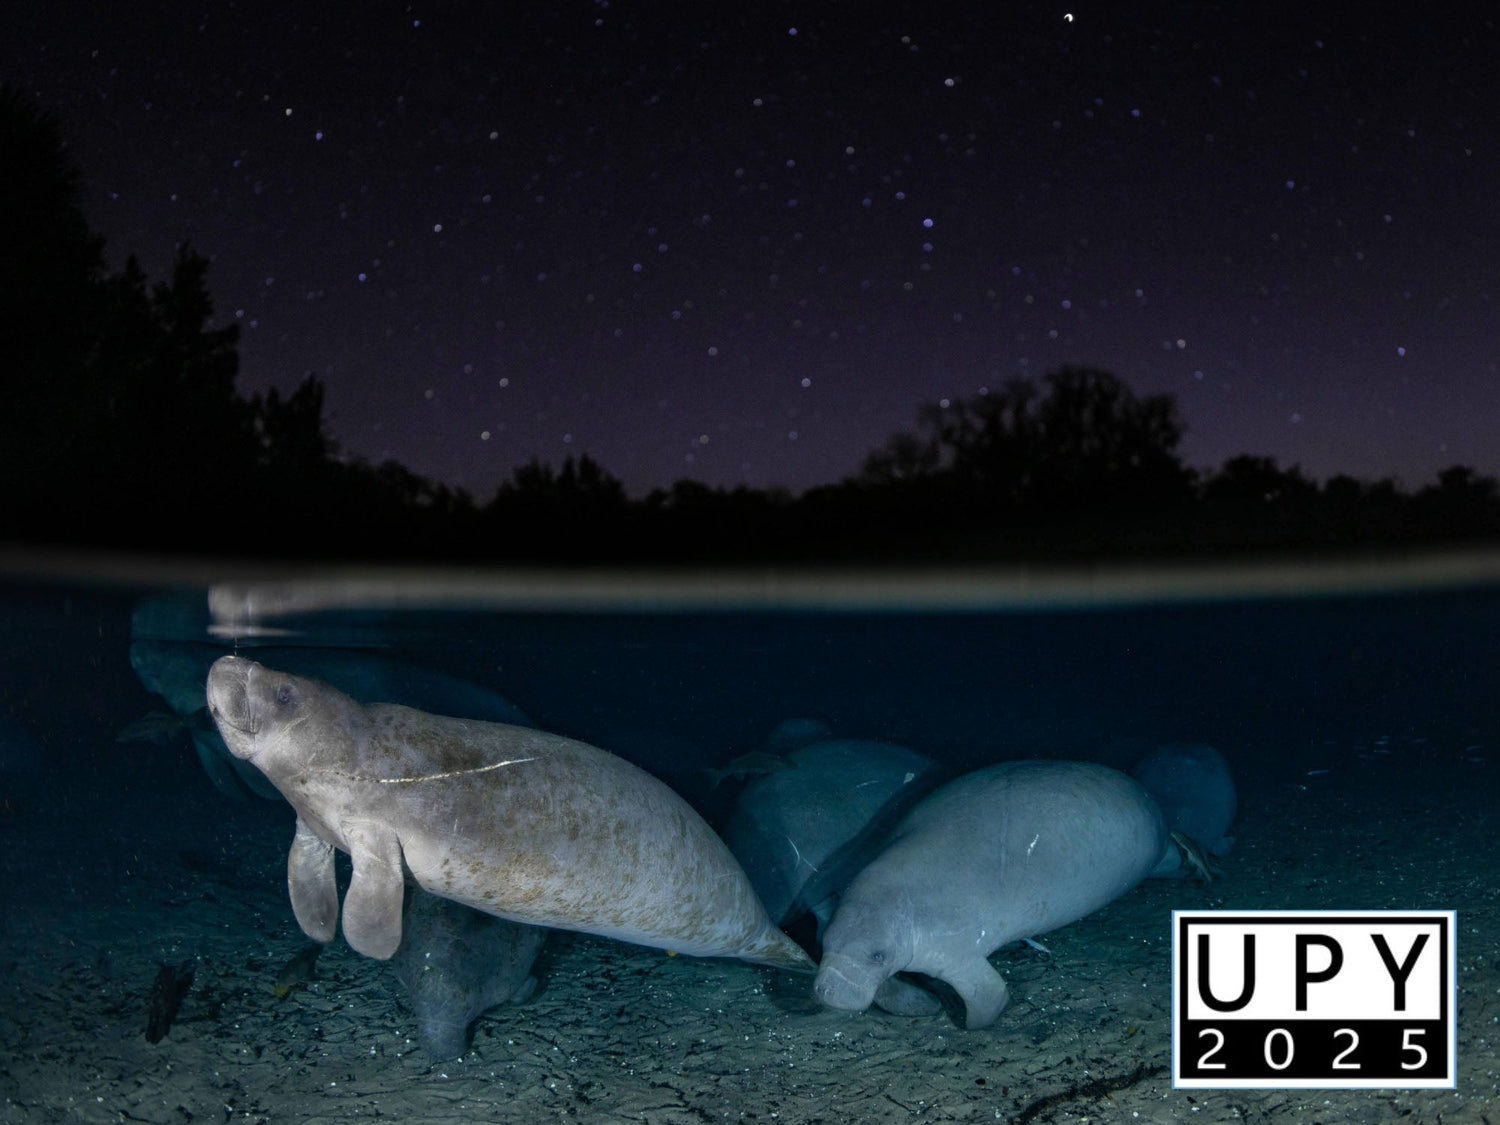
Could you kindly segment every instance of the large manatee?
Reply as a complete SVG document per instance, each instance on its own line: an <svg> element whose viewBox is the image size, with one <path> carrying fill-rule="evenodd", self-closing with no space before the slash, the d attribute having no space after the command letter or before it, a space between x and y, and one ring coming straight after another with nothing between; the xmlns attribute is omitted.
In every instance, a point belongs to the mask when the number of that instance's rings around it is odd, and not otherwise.
<svg viewBox="0 0 1500 1125"><path fill-rule="evenodd" d="M437 716L391 704L363 705L324 683L275 671L242 657L226 656L214 663L206 682L209 710L232 753L263 771L294 807L298 818L287 869L294 914L307 935L326 942L335 935L339 914L333 850L349 852L354 872L341 910L346 941L359 953L388 959L401 942L403 887L409 880L429 892L513 921L582 931L693 955L734 957L778 967L811 970L812 960L771 922L730 850L686 802L640 768L588 744L522 727Z"/></svg>
<svg viewBox="0 0 1500 1125"><path fill-rule="evenodd" d="M1174 846L1154 801L1141 785L1121 772L1093 763L1025 760L1005 763L959 777L925 798L896 827L887 846L847 886L823 938L823 955L815 986L816 996L833 1008L865 1010L894 973L905 971L926 974L950 984L964 1001L969 1029L988 1027L1008 1003L1006 982L988 961L989 953L1015 940L1032 938L1092 913L1140 882Z"/></svg>

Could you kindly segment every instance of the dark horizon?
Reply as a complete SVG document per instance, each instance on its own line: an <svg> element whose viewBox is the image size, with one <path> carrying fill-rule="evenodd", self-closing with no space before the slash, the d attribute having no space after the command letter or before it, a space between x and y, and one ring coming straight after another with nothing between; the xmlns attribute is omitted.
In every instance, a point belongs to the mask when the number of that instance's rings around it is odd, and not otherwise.
<svg viewBox="0 0 1500 1125"><path fill-rule="evenodd" d="M0 147L6 160L3 275L0 333L18 375L9 409L0 416L0 477L20 482L4 503L3 539L17 543L223 552L274 528L264 555L597 562L1049 560L1200 555L1230 550L1331 549L1487 540L1500 535L1500 482L1466 465L1449 465L1434 484L1411 492L1389 477L1365 482L1343 472L1321 483L1268 457L1240 453L1207 473L1182 461L1183 418L1173 394L1139 394L1110 371L1065 365L1039 379L1011 379L996 392L926 404L914 430L897 432L865 454L858 474L803 490L712 487L691 477L631 500L620 478L587 454L520 465L489 499L414 472L398 461L341 455L330 431L324 382L311 374L292 391L243 394L237 386L240 328L215 326L207 258L179 249L167 279L151 280L134 258L112 273L79 205L83 182L55 116L10 87L0 86Z"/></svg>
<svg viewBox="0 0 1500 1125"><path fill-rule="evenodd" d="M1321 479L1340 472L1417 487L1456 462L1500 474L1500 368L1495 214L1497 110L1478 79L1500 48L1494 10L1258 13L1212 4L996 8L950 15L931 5L714 10L692 5L557 5L506 13L359 6L270 21L240 8L70 9L24 0L0 54L0 70L58 115L86 178L85 210L116 268L132 252L159 278L183 241L207 256L220 323L242 326L240 390L289 392L311 371L324 381L333 436L348 453L488 494L520 464L591 454L637 495L680 479L800 490L854 474L864 453L913 423L917 407L1075 364L1112 370L1140 394L1174 394L1187 424L1183 458L1205 468L1246 450Z"/></svg>

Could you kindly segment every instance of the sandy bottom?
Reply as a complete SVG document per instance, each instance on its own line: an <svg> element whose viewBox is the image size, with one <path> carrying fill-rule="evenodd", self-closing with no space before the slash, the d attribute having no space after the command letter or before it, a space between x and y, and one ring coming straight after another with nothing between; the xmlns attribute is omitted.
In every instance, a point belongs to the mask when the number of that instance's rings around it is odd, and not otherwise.
<svg viewBox="0 0 1500 1125"><path fill-rule="evenodd" d="M1051 955L1016 947L994 957L1011 984L1012 1004L992 1029L966 1033L950 1014L925 1020L825 1011L809 998L809 979L735 963L695 960L577 935L556 935L542 955L543 990L523 1006L498 1008L478 1022L469 1054L437 1065L420 1050L391 970L336 943L321 958L317 979L279 1000L272 981L304 944L285 899L283 862L291 825L286 808L230 806L198 781L182 780L179 793L154 792L137 778L96 776L91 787L18 790L0 824L0 1117L5 1122L320 1122L382 1117L411 1122L536 1121L553 1118L633 1122L1072 1121L1500 1122L1500 938L1493 763L1432 767L1398 757L1334 773L1309 790L1268 782L1245 793L1239 842L1215 885L1156 881L1046 940ZM1320 908L1458 909L1459 1075L1458 1091L1174 1090L1170 1084L1170 911L1174 908ZM196 978L167 1037L153 1045L144 1039L148 998L159 964L196 960Z"/></svg>

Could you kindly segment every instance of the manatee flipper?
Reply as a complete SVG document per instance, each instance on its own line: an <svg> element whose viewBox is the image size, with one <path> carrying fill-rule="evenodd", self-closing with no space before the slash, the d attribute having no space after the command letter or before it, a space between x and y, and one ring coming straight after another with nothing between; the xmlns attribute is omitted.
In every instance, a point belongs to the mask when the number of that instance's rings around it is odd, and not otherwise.
<svg viewBox="0 0 1500 1125"><path fill-rule="evenodd" d="M1184 862L1191 867L1196 877L1206 884L1213 881L1213 873L1204 849L1196 840L1181 831L1174 830L1170 833L1172 841L1176 844Z"/></svg>
<svg viewBox="0 0 1500 1125"><path fill-rule="evenodd" d="M339 904L335 876L334 848L314 834L299 818L288 859L288 883L294 915L305 934L318 942L330 942L336 934Z"/></svg>
<svg viewBox="0 0 1500 1125"><path fill-rule="evenodd" d="M888 1013L905 1016L932 1016L942 1011L941 1001L934 995L914 983L892 976L883 981L877 989L873 1003Z"/></svg>
<svg viewBox="0 0 1500 1125"><path fill-rule="evenodd" d="M343 909L343 928L346 941L357 953L385 961L393 956L401 942L405 882L403 857L399 837L392 829L376 820L346 820L340 825L349 844L353 870Z"/></svg>
<svg viewBox="0 0 1500 1125"><path fill-rule="evenodd" d="M1008 1004L1008 988L1003 978L986 958L976 955L971 961L945 967L941 978L953 987L965 1004L967 1030L977 1030L990 1026Z"/></svg>

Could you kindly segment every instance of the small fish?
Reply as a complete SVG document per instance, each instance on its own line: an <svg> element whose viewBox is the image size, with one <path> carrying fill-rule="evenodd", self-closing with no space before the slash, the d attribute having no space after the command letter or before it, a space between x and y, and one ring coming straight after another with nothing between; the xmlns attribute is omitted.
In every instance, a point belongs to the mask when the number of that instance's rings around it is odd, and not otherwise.
<svg viewBox="0 0 1500 1125"><path fill-rule="evenodd" d="M279 973L273 986L275 994L278 998L284 998L307 982L316 979L316 962L326 946L320 943L308 945L288 960Z"/></svg>
<svg viewBox="0 0 1500 1125"><path fill-rule="evenodd" d="M796 763L762 751L753 751L733 759L722 769L706 769L702 771L711 778L712 787L716 787L728 777L744 777L765 775L795 768Z"/></svg>
<svg viewBox="0 0 1500 1125"><path fill-rule="evenodd" d="M1332 773L1332 769L1313 769L1307 771L1307 776L1312 777L1328 775Z"/></svg>

